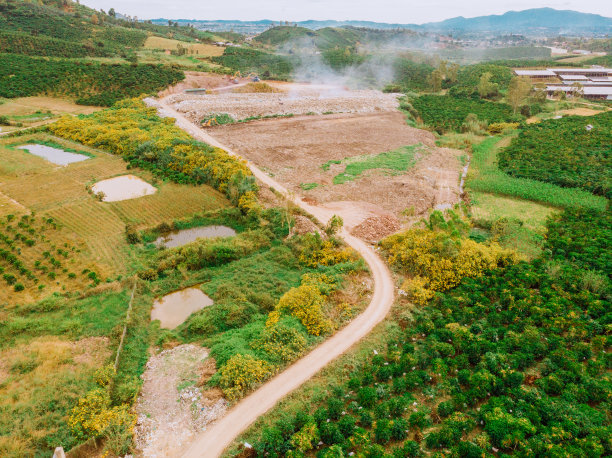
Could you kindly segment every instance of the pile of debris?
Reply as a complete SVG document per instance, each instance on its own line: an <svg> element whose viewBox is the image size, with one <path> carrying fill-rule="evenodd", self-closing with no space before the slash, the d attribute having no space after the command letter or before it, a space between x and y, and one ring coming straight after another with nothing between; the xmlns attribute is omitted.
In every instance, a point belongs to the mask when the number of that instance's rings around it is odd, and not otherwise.
<svg viewBox="0 0 612 458"><path fill-rule="evenodd" d="M401 229L401 225L398 219L392 216L382 215L384 216L374 216L366 218L364 221L352 229L351 234L364 240L369 242L374 243L389 235L393 234Z"/></svg>

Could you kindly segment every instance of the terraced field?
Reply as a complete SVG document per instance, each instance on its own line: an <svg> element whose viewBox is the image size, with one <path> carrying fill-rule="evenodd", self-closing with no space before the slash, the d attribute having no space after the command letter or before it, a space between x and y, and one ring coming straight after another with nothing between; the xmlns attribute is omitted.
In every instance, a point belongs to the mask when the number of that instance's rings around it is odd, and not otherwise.
<svg viewBox="0 0 612 458"><path fill-rule="evenodd" d="M30 211L51 216L62 226L61 237L79 246L82 250L82 261L83 267L93 262L102 278L125 273L127 244L124 235L126 223L141 228L155 225L192 214L226 206L228 202L220 193L207 186L190 186L171 183L157 183L149 173L127 169L126 164L121 158L80 145L43 134L37 134L17 139L4 139L0 147L2 154L0 161L0 216L11 214L19 215ZM87 192L87 186L97 181L126 173L136 174L145 180L156 185L159 189L155 194L135 199L109 203L100 202ZM92 154L93 158L65 167L58 167L41 158L7 146L49 140L74 149Z"/></svg>

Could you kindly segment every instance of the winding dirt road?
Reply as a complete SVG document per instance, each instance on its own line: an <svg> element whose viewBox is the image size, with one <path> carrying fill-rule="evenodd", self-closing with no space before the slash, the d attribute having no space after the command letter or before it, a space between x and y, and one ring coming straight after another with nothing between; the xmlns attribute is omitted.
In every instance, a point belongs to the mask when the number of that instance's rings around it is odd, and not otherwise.
<svg viewBox="0 0 612 458"><path fill-rule="evenodd" d="M346 243L359 252L369 266L374 282L374 292L371 301L366 310L340 331L270 380L230 409L226 415L199 435L182 456L190 458L202 457L211 458L220 456L236 437L283 398L305 382L364 337L388 314L394 299L394 285L392 277L386 265L370 246L343 230L340 234ZM161 101L153 99L146 99L147 104L158 108L162 114L175 118L177 126L199 140L223 149L237 156L241 156L232 151L185 118L182 114L167 106ZM322 222L326 222L335 212L308 204L298 197L294 197L282 186L248 160L248 165L256 178L265 184L284 194L289 199Z"/></svg>

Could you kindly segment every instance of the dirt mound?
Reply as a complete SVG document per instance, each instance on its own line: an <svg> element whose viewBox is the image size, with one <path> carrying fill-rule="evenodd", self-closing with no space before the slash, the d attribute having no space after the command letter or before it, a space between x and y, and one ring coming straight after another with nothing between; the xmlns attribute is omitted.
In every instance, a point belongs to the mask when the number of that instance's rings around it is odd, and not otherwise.
<svg viewBox="0 0 612 458"><path fill-rule="evenodd" d="M351 231L351 234L364 240L371 242L375 242L400 230L401 229L401 225L398 219L392 216L377 216L373 217L369 217Z"/></svg>

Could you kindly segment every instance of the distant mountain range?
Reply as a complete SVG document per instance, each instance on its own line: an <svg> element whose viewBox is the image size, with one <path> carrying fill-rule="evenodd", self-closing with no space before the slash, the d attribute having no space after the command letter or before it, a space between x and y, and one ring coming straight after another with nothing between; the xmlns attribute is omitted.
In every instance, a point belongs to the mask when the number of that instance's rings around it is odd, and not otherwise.
<svg viewBox="0 0 612 458"><path fill-rule="evenodd" d="M539 8L520 11L512 11L499 15L490 15L471 18L457 17L438 22L415 24L382 23L367 21L310 20L293 23L299 26L315 30L327 27L343 27L347 26L380 29L390 29L405 28L427 32L467 34L505 34L510 33L528 35L552 35L556 34L571 35L603 35L612 33L612 18L605 17L597 14L583 13L569 10L557 10L550 8ZM251 21L223 20L199 20L177 19L180 24L191 24L198 28L214 31L233 31L241 33L253 34L260 33L276 25L287 25L276 21L269 20ZM156 24L167 24L168 19L153 19Z"/></svg>

